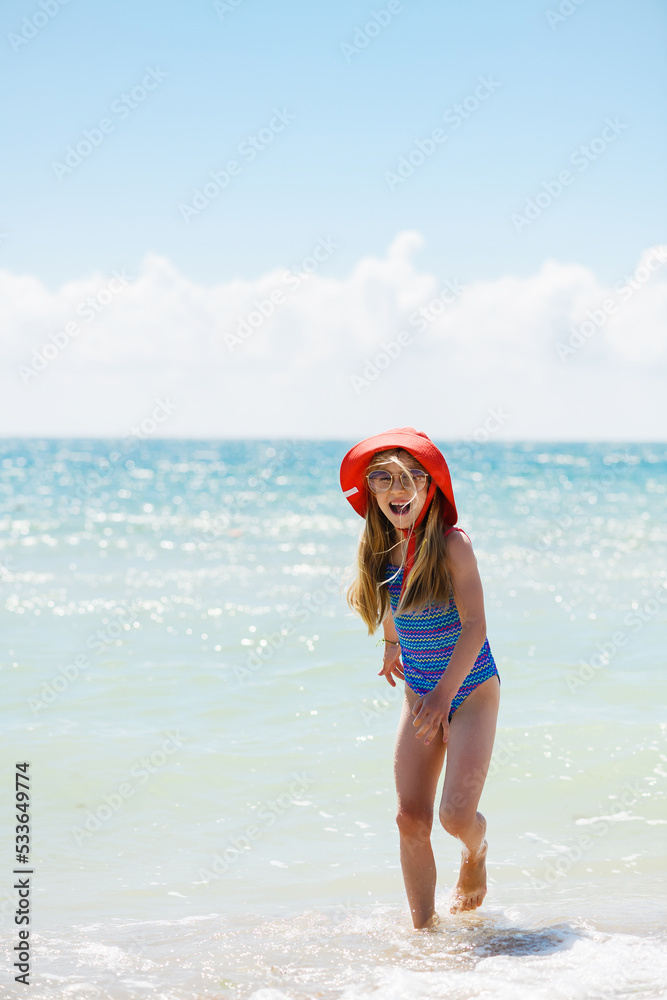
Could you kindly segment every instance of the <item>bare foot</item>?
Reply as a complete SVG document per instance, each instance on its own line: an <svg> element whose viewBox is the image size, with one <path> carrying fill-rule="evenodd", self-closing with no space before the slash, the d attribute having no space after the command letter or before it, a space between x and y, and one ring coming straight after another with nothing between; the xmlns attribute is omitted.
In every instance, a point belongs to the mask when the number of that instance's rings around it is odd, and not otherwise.
<svg viewBox="0 0 667 1000"><path fill-rule="evenodd" d="M440 919L437 913L433 913L429 919L420 927L416 927L413 929L417 931L428 930L432 930L436 928L440 923Z"/></svg>
<svg viewBox="0 0 667 1000"><path fill-rule="evenodd" d="M475 855L470 855L464 848L459 877L457 884L453 891L450 906L450 913L456 913L473 910L480 906L487 892L486 879L486 857L488 846L485 838Z"/></svg>

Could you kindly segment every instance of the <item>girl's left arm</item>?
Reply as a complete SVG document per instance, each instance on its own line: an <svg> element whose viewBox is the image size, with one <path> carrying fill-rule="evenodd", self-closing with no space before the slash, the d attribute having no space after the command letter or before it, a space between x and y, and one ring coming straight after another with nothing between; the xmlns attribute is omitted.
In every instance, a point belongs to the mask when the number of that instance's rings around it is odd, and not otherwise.
<svg viewBox="0 0 667 1000"><path fill-rule="evenodd" d="M413 713L416 717L413 724L417 729L416 735L427 745L443 726L443 741L447 742L449 725L448 720L451 704L463 681L472 668L486 637L486 626L482 585L472 545L468 538L460 532L453 532L448 538L448 559L457 608L461 622L461 631L444 674L434 689L415 703Z"/></svg>

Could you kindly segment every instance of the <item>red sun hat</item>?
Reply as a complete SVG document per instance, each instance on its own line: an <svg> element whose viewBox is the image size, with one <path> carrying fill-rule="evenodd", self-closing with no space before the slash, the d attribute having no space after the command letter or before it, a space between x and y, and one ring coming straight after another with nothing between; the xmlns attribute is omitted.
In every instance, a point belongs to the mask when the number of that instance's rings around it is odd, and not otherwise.
<svg viewBox="0 0 667 1000"><path fill-rule="evenodd" d="M425 504L420 515L425 513L435 492L434 484L439 487L445 499L444 514L448 524L455 524L458 518L449 469L443 455L427 435L410 427L402 427L365 439L351 448L343 458L340 471L340 483L345 497L358 514L365 518L367 512L368 490L365 481L365 473L371 459L376 452L394 448L406 450L420 462L432 479Z"/></svg>
<svg viewBox="0 0 667 1000"><path fill-rule="evenodd" d="M340 471L340 482L344 495L355 511L363 517L367 515L369 490L365 481L366 470L374 454L388 449L399 448L409 452L426 470L432 478L423 507L411 528L400 528L408 542L401 594L404 592L415 557L415 532L411 529L418 525L426 515L435 494L436 487L440 488L444 498L444 520L451 525L455 524L458 518L448 466L442 454L427 435L410 427L392 429L382 434L365 439L351 448L343 458Z"/></svg>

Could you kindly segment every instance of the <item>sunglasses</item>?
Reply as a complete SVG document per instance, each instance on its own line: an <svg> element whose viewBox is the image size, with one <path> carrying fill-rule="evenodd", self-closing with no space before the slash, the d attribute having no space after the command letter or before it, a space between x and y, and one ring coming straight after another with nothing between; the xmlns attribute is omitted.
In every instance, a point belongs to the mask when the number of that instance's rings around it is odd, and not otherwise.
<svg viewBox="0 0 667 1000"><path fill-rule="evenodd" d="M395 477L399 478L402 486L405 490L410 490L414 488L417 492L421 492L425 487L429 478L428 474L419 469L413 469L408 472L403 472L395 476L383 470L377 470L370 473L366 477L370 490L377 494L385 493L391 489Z"/></svg>

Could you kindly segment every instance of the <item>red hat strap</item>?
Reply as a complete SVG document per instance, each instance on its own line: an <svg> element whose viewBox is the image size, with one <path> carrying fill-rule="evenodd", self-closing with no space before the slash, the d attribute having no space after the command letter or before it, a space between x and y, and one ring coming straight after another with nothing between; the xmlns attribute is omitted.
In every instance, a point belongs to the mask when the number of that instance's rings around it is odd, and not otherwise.
<svg viewBox="0 0 667 1000"><path fill-rule="evenodd" d="M399 602L406 588L408 576L411 571L414 562L415 542L415 536L414 531L409 538L406 559L404 567L402 584L399 596ZM405 529L400 530L404 530L404 534L406 533Z"/></svg>
<svg viewBox="0 0 667 1000"><path fill-rule="evenodd" d="M429 488L423 507L412 528L408 529L400 528L403 532L404 536L408 538L408 545L404 567L402 584L399 596L399 602L402 597L406 587L408 578L414 563L416 543L416 534L415 529L427 513L436 491L436 485L434 481L431 481Z"/></svg>

